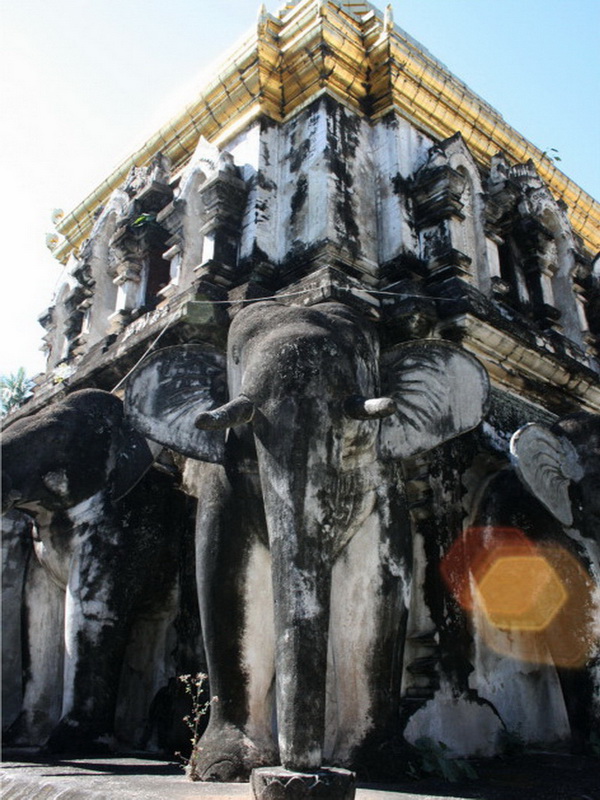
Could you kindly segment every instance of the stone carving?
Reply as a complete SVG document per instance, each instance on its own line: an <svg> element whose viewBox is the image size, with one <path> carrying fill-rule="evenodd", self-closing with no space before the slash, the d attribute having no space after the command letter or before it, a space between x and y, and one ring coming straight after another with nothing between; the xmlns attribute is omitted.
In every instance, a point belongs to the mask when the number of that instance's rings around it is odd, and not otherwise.
<svg viewBox="0 0 600 800"><path fill-rule="evenodd" d="M142 616L151 619L139 656L145 653L153 673L149 676L137 675L136 695L148 693L145 702L149 705L154 692L166 628L176 613L178 538L182 523L182 507L170 491L171 481L161 474L145 474L154 459L145 439L124 420L121 400L97 389L74 393L46 410L10 425L3 436L3 507L25 509L35 519L33 546L36 558L31 558L24 593L28 624L26 634L29 665L22 710L7 735L10 742L22 744L44 744L52 751L87 751L106 748L114 731L114 719L124 655L133 622ZM54 708L62 696L62 709Z"/></svg>
<svg viewBox="0 0 600 800"><path fill-rule="evenodd" d="M171 164L168 157L159 152L148 165L143 167L133 166L130 171L124 184L124 190L130 197L138 200L152 197L152 203L156 200L156 192L159 196L166 193L170 177Z"/></svg>
<svg viewBox="0 0 600 800"><path fill-rule="evenodd" d="M165 257L171 261L171 293L188 287L199 277L221 286L231 286L234 278L243 215L246 203L248 189L230 153L220 150L201 136L197 147L182 175L172 203L164 207L156 219L171 233Z"/></svg>
<svg viewBox="0 0 600 800"><path fill-rule="evenodd" d="M115 309L118 289L114 281L118 268L117 254L110 244L112 238L126 217L131 201L127 192L122 189L117 189L112 193L104 207L100 209L89 238L83 245L79 253L79 267L75 274L82 286L87 289L86 295L79 308L83 313L83 322L81 339L87 349L107 336L110 325L109 320Z"/></svg>
<svg viewBox="0 0 600 800"><path fill-rule="evenodd" d="M167 348L148 358L129 379L125 403L130 420L147 436L207 464L194 463L195 479L202 488L198 514L199 597L212 693L218 697L195 758L197 778L226 780L245 776L252 767L281 763L288 770L315 772L325 763L350 766L363 748L385 733L399 701L398 667L410 590L411 545L406 506L397 461L474 428L481 420L488 390L486 371L474 359L450 344L433 341L414 342L386 353L380 364L378 342L371 326L346 305L330 302L307 308L260 301L237 313L229 330L227 363L229 402L223 404L224 369L217 353L202 345ZM273 702L277 711L277 743L272 732ZM380 398L380 376L387 396Z"/></svg>
<svg viewBox="0 0 600 800"><path fill-rule="evenodd" d="M22 674L23 664L21 638L21 608L24 591L25 577L31 554L32 539L31 534L32 520L28 516L17 511L11 511L2 517L2 534L1 541L2 563L2 720L3 731L13 722L20 712L22 703Z"/></svg>
<svg viewBox="0 0 600 800"><path fill-rule="evenodd" d="M557 201L539 176L532 161L509 166L502 154L493 157L491 170L487 183L487 202L485 210L488 236L498 244L496 267L492 265L492 287L494 295L534 321L544 330L561 333L582 349L586 346L586 336L582 279L586 270L576 268L576 244L564 205Z"/></svg>
<svg viewBox="0 0 600 800"><path fill-rule="evenodd" d="M353 800L355 793L355 777L353 773L342 769L324 769L314 773L303 773L291 772L282 768L261 768L253 771L251 778L251 787L253 795L258 800L306 800L310 798L316 800Z"/></svg>
<svg viewBox="0 0 600 800"><path fill-rule="evenodd" d="M557 436L542 425L531 423L518 430L511 439L511 450L517 472L523 483L563 525L571 527L573 523L573 516L569 494L571 481L579 482L583 476L583 469L578 459L576 451L567 438Z"/></svg>

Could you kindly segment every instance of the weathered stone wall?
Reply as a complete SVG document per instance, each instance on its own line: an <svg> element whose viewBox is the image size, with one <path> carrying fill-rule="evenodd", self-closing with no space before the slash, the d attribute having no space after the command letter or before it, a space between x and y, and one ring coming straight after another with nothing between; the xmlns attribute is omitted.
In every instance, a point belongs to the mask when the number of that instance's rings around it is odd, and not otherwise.
<svg viewBox="0 0 600 800"><path fill-rule="evenodd" d="M201 140L187 167L169 178L166 161L132 173L122 193L119 189L101 214L89 240L67 270L69 290L60 290L47 322L51 367L84 353L107 333L116 332L148 309L175 298L199 283L229 290L248 281L261 292L288 287L321 267L334 267L376 291L387 290L400 279L413 282L402 286L415 292L423 286L436 300L447 295L452 304L437 306L444 316L456 316L464 304L477 314L508 324L552 353L571 355L581 364L596 369L594 339L588 318L595 293L590 255L580 248L560 207L529 164L510 167L499 155L489 174L482 174L459 135L436 145L399 117L389 116L372 123L325 96L285 123L257 122L229 144L225 155ZM151 271L166 275L147 284ZM374 305L386 305L379 294Z"/></svg>

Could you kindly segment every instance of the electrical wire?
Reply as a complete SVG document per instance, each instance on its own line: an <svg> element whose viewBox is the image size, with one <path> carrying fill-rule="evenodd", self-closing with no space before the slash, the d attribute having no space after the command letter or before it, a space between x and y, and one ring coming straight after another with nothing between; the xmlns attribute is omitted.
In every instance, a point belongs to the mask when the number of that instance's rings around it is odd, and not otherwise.
<svg viewBox="0 0 600 800"><path fill-rule="evenodd" d="M314 287L294 292L265 296L254 298L246 298L222 300L195 300L194 302L204 305L237 304L247 304L270 300L276 300L299 296L313 292L320 287ZM111 391L112 394L116 393L128 378L155 348L157 343L170 326L170 321L165 326L158 334L143 354L128 372L119 381ZM392 292L370 289L364 289L363 291L368 294L394 297L400 299L448 300L452 298ZM338 285L334 285L330 288L351 290L351 287L345 287Z"/></svg>

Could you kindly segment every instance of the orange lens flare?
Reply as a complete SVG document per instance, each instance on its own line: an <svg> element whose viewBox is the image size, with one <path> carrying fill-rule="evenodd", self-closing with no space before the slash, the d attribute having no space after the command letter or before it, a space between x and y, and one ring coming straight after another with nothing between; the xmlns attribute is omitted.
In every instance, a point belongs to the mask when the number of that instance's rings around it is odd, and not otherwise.
<svg viewBox="0 0 600 800"><path fill-rule="evenodd" d="M452 546L441 562L440 569L442 578L461 606L471 614L474 627L489 647L502 654L537 663L551 663L561 667L580 667L587 661L598 642L597 620L598 608L594 601L595 585L576 557L563 546L547 542L534 544L520 529L487 526L468 528Z"/></svg>
<svg viewBox="0 0 600 800"><path fill-rule="evenodd" d="M560 579L542 555L512 555L499 557L491 563L477 585L477 599L490 623L500 629L541 631L548 627L569 597Z"/></svg>

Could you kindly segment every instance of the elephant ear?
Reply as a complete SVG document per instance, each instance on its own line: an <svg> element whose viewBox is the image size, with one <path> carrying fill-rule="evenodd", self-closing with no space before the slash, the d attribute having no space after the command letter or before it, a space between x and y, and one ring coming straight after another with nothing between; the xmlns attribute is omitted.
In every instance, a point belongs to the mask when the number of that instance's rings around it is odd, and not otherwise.
<svg viewBox="0 0 600 800"><path fill-rule="evenodd" d="M198 430L193 423L200 412L209 411L223 404L226 399L226 372L224 355L207 345L188 344L163 349L146 359L128 379L125 394L126 413L133 426L150 439L192 458L212 462L222 462L224 455L225 431Z"/></svg>
<svg viewBox="0 0 600 800"><path fill-rule="evenodd" d="M583 476L583 469L574 446L565 438L557 436L544 426L532 422L518 430L511 439L510 447L511 457L517 473L525 487L564 525L569 526L573 524L573 518L569 490L571 481L579 481Z"/></svg>
<svg viewBox="0 0 600 800"><path fill-rule="evenodd" d="M384 383L384 393L393 397L398 411L381 422L380 451L382 456L395 459L405 459L430 449L476 427L483 419L489 395L489 379L483 366L473 357L451 343L428 340L422 340L399 345L383 355L382 372Z"/></svg>
<svg viewBox="0 0 600 800"><path fill-rule="evenodd" d="M125 421L124 421L120 429L116 444L116 451L115 466L111 473L110 494L114 500L119 500L129 492L141 479L152 465L154 458L152 449L142 434Z"/></svg>

